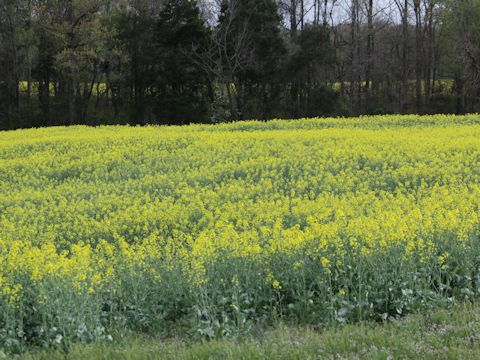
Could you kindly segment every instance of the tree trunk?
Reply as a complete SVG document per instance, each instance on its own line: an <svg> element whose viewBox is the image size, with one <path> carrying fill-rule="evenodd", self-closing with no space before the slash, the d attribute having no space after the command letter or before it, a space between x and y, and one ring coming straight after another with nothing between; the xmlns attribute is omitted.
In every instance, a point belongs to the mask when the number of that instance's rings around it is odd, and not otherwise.
<svg viewBox="0 0 480 360"><path fill-rule="evenodd" d="M27 91L26 98L28 113L31 114L32 112L31 95L32 91L32 69L30 56L30 52L27 48L26 63L27 61Z"/></svg>
<svg viewBox="0 0 480 360"><path fill-rule="evenodd" d="M435 42L434 23L433 15L434 5L434 1L430 0L427 7L427 12L426 17L427 21L426 32L428 37L427 46L427 51L425 65L425 97L427 108L430 103L432 90L432 71L434 60L434 46Z"/></svg>
<svg viewBox="0 0 480 360"><path fill-rule="evenodd" d="M328 0L324 0L323 17L323 24L326 26L328 22Z"/></svg>
<svg viewBox="0 0 480 360"><path fill-rule="evenodd" d="M305 29L304 28L305 18L305 11L304 0L300 0L300 4L301 14L300 13L301 18L300 20L301 26L301 30Z"/></svg>
<svg viewBox="0 0 480 360"><path fill-rule="evenodd" d="M297 25L298 27L297 18L297 0L291 0L290 5L290 11L289 9L290 15L290 36L292 39L296 38L297 34Z"/></svg>
<svg viewBox="0 0 480 360"><path fill-rule="evenodd" d="M351 107L354 114L358 112L359 103L358 86L361 87L361 83L357 84L359 75L358 72L358 55L359 51L358 36L358 24L359 0L352 0L351 5L351 39L350 54L351 66L350 87Z"/></svg>
<svg viewBox="0 0 480 360"><path fill-rule="evenodd" d="M69 125L73 125L75 123L76 119L76 96L75 91L76 87L75 82L72 75L70 75L67 81L67 95L68 109L68 113Z"/></svg>
<svg viewBox="0 0 480 360"><path fill-rule="evenodd" d="M373 0L368 1L367 15L368 27L367 32L368 30L367 39L367 60L365 84L366 102L366 108L368 112L371 107L371 96L370 91L372 78L373 66L374 37L373 20Z"/></svg>
<svg viewBox="0 0 480 360"><path fill-rule="evenodd" d="M415 38L416 46L416 64L415 68L416 78L416 110L419 115L422 111L422 65L423 55L422 22L421 5L420 0L414 0L414 8L416 23L416 33Z"/></svg>
<svg viewBox="0 0 480 360"><path fill-rule="evenodd" d="M9 12L6 16L6 25L4 29L4 33L0 35L0 41L3 41L2 47L4 47L4 55L3 63L5 67L1 69L0 75L4 79L0 78L0 98L3 91L6 102L5 109L1 109L5 112L5 118L6 124L1 126L7 128L14 128L17 124L12 120L17 118L16 114L18 114L19 108L19 89L17 55L17 50L15 42L15 34L16 30L15 15Z"/></svg>
<svg viewBox="0 0 480 360"><path fill-rule="evenodd" d="M230 112L230 117L232 121L233 121L238 119L238 111L237 107L236 100L233 93L232 92L231 86L232 82L227 82L226 85L227 97L228 97Z"/></svg>
<svg viewBox="0 0 480 360"><path fill-rule="evenodd" d="M462 75L458 74L456 74L454 80L454 86L456 97L456 114L464 114L465 112L465 103L464 86L464 82L462 78Z"/></svg>

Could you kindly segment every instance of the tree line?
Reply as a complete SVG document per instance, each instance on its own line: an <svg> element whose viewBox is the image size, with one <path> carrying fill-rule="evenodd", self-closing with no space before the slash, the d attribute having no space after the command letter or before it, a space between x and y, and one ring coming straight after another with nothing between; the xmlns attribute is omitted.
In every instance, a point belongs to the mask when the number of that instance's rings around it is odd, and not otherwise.
<svg viewBox="0 0 480 360"><path fill-rule="evenodd" d="M480 107L480 0L468 0L0 0L0 129L75 124L185 124L195 122L217 122L244 119L260 119L393 113L454 113L477 112Z"/></svg>

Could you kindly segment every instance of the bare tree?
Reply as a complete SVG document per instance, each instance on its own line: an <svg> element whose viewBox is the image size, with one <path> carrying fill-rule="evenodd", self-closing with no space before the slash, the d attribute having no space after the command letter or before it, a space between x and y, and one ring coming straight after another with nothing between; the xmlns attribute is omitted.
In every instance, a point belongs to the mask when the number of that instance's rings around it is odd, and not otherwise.
<svg viewBox="0 0 480 360"><path fill-rule="evenodd" d="M401 57L402 77L402 81L400 101L401 103L400 107L402 111L405 111L408 97L409 63L409 0L395 0L395 3L399 11L402 27L402 53Z"/></svg>
<svg viewBox="0 0 480 360"><path fill-rule="evenodd" d="M480 29L478 25L480 21L480 5L477 1L471 0L463 0L448 3L449 9L451 13L453 22L451 30L455 31L454 39L457 40L455 51L458 57L460 66L455 75L455 84L457 95L457 112L462 113L466 111L478 111L478 107L474 107L480 100Z"/></svg>
<svg viewBox="0 0 480 360"><path fill-rule="evenodd" d="M289 22L289 26L290 36L293 40L296 38L299 24L298 17L297 18L298 12L298 8L300 3L299 0L279 0L278 5L280 11L284 14L288 16Z"/></svg>
<svg viewBox="0 0 480 360"><path fill-rule="evenodd" d="M366 104L367 110L371 105L370 96L371 84L373 72L373 62L374 40L374 35L373 16L374 18L373 9L373 0L367 0L367 36L366 67L365 83L366 99Z"/></svg>
<svg viewBox="0 0 480 360"><path fill-rule="evenodd" d="M351 0L350 7L350 22L351 20L350 29L350 87L351 107L354 112L358 112L361 100L361 88L362 86L360 70L360 44L359 40L360 26L360 4L359 0Z"/></svg>
<svg viewBox="0 0 480 360"><path fill-rule="evenodd" d="M238 0L228 0L228 10L224 14L225 18L213 29L213 33L205 47L195 47L193 60L204 70L212 83L215 79L219 80L222 85L220 89L221 93L226 92L228 101L231 120L235 120L239 118L238 90L238 83L236 77L237 73L253 62L253 57L248 24L247 22L240 22L240 27L237 21Z"/></svg>
<svg viewBox="0 0 480 360"><path fill-rule="evenodd" d="M416 108L418 114L422 111L422 80L423 76L422 72L423 68L422 64L424 55L423 42L422 19L422 15L421 0L413 0L413 5L415 17L415 68L416 86L415 85L416 92Z"/></svg>

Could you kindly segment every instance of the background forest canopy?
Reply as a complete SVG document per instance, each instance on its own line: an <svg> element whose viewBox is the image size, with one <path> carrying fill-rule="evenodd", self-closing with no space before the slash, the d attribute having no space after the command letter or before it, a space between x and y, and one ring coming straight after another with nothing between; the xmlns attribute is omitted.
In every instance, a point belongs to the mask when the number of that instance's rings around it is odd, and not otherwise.
<svg viewBox="0 0 480 360"><path fill-rule="evenodd" d="M462 113L480 111L480 0L468 0L0 0L0 129L75 124L185 124L193 122L218 122L242 119L260 119L392 113Z"/></svg>

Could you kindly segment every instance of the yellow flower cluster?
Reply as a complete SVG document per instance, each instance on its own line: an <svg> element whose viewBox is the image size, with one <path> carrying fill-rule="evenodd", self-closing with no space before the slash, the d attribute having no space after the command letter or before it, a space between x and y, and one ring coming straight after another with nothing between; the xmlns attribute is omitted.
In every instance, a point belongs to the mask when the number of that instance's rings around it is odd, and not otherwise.
<svg viewBox="0 0 480 360"><path fill-rule="evenodd" d="M198 125L183 127L83 127L35 129L0 133L0 296L15 302L22 296L22 280L34 283L56 278L69 281L75 291L93 294L99 290L114 287L120 271L145 271L157 276L158 263L167 269L180 268L191 281L200 284L205 282L206 265L226 256L261 260L274 256L300 253L316 257L328 275L333 267L341 267L346 255L369 256L382 248L401 247L405 258L435 256L442 265L448 257L437 245L438 236L450 236L461 246L478 234L480 210L480 116L396 116L238 123L212 126ZM282 285L274 273L270 285L278 290ZM298 260L290 271L295 271L304 265Z"/></svg>

